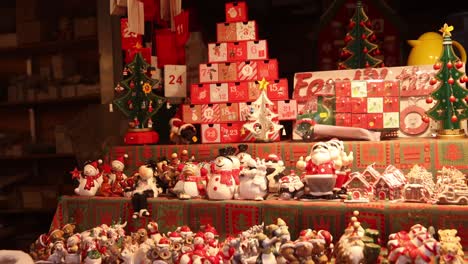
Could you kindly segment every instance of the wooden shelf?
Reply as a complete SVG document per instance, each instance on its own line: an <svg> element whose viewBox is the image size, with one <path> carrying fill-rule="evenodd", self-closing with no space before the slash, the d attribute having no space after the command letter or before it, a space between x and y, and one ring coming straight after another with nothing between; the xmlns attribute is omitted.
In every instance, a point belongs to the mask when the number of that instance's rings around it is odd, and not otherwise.
<svg viewBox="0 0 468 264"><path fill-rule="evenodd" d="M16 209L0 209L0 215L5 214L52 214L55 212L55 208L36 208L38 209L30 208L20 208Z"/></svg>
<svg viewBox="0 0 468 264"><path fill-rule="evenodd" d="M56 41L42 42L15 47L3 48L0 49L0 57L28 57L41 54L50 54L64 52L70 52L80 50L93 49L97 51L98 49L98 41L97 37L89 38L80 39L65 41Z"/></svg>
<svg viewBox="0 0 468 264"><path fill-rule="evenodd" d="M2 239L2 240L7 238L13 235L14 235L15 231L16 231L14 227L10 226L2 228L0 228L0 239Z"/></svg>
<svg viewBox="0 0 468 264"><path fill-rule="evenodd" d="M3 160L31 160L50 159L70 158L75 158L75 155L71 153L52 153L50 154L29 154L18 156L1 156L0 154L0 161Z"/></svg>
<svg viewBox="0 0 468 264"><path fill-rule="evenodd" d="M72 103L99 103L100 101L100 94L91 94L89 95L79 96L64 98L49 99L43 100L28 101L8 102L0 102L0 108L16 106L14 107L31 107L41 105L60 105Z"/></svg>

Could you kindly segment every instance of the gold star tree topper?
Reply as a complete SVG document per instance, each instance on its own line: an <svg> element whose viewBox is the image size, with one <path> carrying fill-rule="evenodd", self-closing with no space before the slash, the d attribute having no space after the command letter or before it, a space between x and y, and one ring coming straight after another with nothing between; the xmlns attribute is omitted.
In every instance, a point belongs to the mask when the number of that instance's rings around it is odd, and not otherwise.
<svg viewBox="0 0 468 264"><path fill-rule="evenodd" d="M451 35L451 31L455 30L453 26L448 26L446 22L444 25L439 31L442 32L442 36L444 37L446 36L450 37Z"/></svg>
<svg viewBox="0 0 468 264"><path fill-rule="evenodd" d="M269 83L264 77L262 80L258 82L259 84L259 85L258 89L261 90L266 90L269 84Z"/></svg>

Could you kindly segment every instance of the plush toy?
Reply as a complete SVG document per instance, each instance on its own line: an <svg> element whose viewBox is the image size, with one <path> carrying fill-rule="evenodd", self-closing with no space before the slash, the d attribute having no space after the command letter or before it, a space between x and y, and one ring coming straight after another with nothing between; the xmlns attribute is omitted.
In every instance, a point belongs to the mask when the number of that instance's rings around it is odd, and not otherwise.
<svg viewBox="0 0 468 264"><path fill-rule="evenodd" d="M179 106L179 110L177 112L174 117L169 120L170 130L169 137L172 143L179 144L187 144L194 143L198 141L197 135L197 131L196 127L192 124L186 123L182 121L182 106Z"/></svg>
<svg viewBox="0 0 468 264"><path fill-rule="evenodd" d="M132 203L133 208L134 212L131 218L137 219L138 217L149 216L151 215L148 211L147 200L149 198L157 197L161 190L157 187L155 175L157 168L156 162L150 159L147 163L140 166L137 173L134 174L133 179L133 186L126 189L126 193L131 193Z"/></svg>
<svg viewBox="0 0 468 264"><path fill-rule="evenodd" d="M83 196L94 196L99 188L103 180L100 171L98 167L102 162L102 160L95 161L86 161L82 173L76 169L70 173L72 173L72 178L77 178L79 182L79 186L73 191L78 195Z"/></svg>

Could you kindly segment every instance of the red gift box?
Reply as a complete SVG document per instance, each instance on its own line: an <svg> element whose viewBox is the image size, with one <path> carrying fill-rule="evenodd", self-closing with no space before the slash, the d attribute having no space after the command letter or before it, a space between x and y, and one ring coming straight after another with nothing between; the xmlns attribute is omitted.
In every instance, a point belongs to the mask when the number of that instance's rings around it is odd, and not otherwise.
<svg viewBox="0 0 468 264"><path fill-rule="evenodd" d="M219 63L218 66L218 81L220 82L237 81L237 64L234 62L228 62L224 63Z"/></svg>
<svg viewBox="0 0 468 264"><path fill-rule="evenodd" d="M220 128L220 124L202 124L201 127L201 143L220 143L221 141Z"/></svg>
<svg viewBox="0 0 468 264"><path fill-rule="evenodd" d="M363 128L372 129L382 129L383 127L383 114L381 113L375 113L371 114L367 114L367 127L363 127Z"/></svg>
<svg viewBox="0 0 468 264"><path fill-rule="evenodd" d="M352 110L351 99L350 97L338 97L337 95L335 103L335 108L337 113L351 113Z"/></svg>
<svg viewBox="0 0 468 264"><path fill-rule="evenodd" d="M219 123L220 121L220 108L219 104L206 104L208 105L204 105L200 106L202 107L201 112L202 110L202 123Z"/></svg>
<svg viewBox="0 0 468 264"><path fill-rule="evenodd" d="M240 42L231 42L227 43L227 57L229 62L244 61L248 60L247 59L247 43L244 41Z"/></svg>
<svg viewBox="0 0 468 264"><path fill-rule="evenodd" d="M352 114L350 113L336 113L335 118L335 122L337 126L343 126L350 127L352 124Z"/></svg>
<svg viewBox="0 0 468 264"><path fill-rule="evenodd" d="M212 63L208 64L199 64L199 78L200 83L210 83L217 82L218 80L218 76L219 72L217 63Z"/></svg>
<svg viewBox="0 0 468 264"><path fill-rule="evenodd" d="M335 93L337 97L350 97L351 95L351 81L349 80L336 80L335 83Z"/></svg>
<svg viewBox="0 0 468 264"><path fill-rule="evenodd" d="M257 80L257 65L258 65L256 61L244 61L246 62L241 62L237 63L237 80L240 81Z"/></svg>
<svg viewBox="0 0 468 264"><path fill-rule="evenodd" d="M367 114L352 114L352 123L351 125L352 127L367 128Z"/></svg>
<svg viewBox="0 0 468 264"><path fill-rule="evenodd" d="M253 82L248 82L248 101L255 101L260 95L261 91L259 88L259 86L258 81L251 81Z"/></svg>
<svg viewBox="0 0 468 264"><path fill-rule="evenodd" d="M221 137L221 142L224 143L232 143L241 142L241 132L243 125L243 123L236 122L234 123L228 123L222 124L220 125Z"/></svg>
<svg viewBox="0 0 468 264"><path fill-rule="evenodd" d="M399 97L384 97L383 100L383 111L386 112L400 112Z"/></svg>
<svg viewBox="0 0 468 264"><path fill-rule="evenodd" d="M191 103L196 104L206 104L210 103L210 85L208 84L192 84L191 86L190 95Z"/></svg>
<svg viewBox="0 0 468 264"><path fill-rule="evenodd" d="M224 62L228 61L227 54L227 43L209 43L208 46L208 61L209 63L218 62Z"/></svg>
<svg viewBox="0 0 468 264"><path fill-rule="evenodd" d="M248 11L246 3L242 1L243 2L230 2L225 4L225 14L226 22L238 22L247 21L248 19Z"/></svg>
<svg viewBox="0 0 468 264"><path fill-rule="evenodd" d="M121 18L121 46L122 50L127 50L133 48L138 43L142 43L142 35L139 35L135 33L129 32L128 27L128 19L126 18Z"/></svg>
<svg viewBox="0 0 468 264"><path fill-rule="evenodd" d="M211 84L209 85L210 89L210 103L228 102L228 84L226 83L218 83L214 84Z"/></svg>
<svg viewBox="0 0 468 264"><path fill-rule="evenodd" d="M261 40L255 41L257 40L246 41L247 55L247 60L264 60L269 58L268 55L268 50L267 41L265 40Z"/></svg>
<svg viewBox="0 0 468 264"><path fill-rule="evenodd" d="M225 104L220 104L221 122L225 123L228 122L235 122L239 121L239 111L238 104L236 103L229 103Z"/></svg>
<svg viewBox="0 0 468 264"><path fill-rule="evenodd" d="M380 97L384 96L384 82L381 80L371 80L367 81L367 96L370 97Z"/></svg>
<svg viewBox="0 0 468 264"><path fill-rule="evenodd" d="M249 100L248 93L248 84L245 82L234 82L232 83L228 83L228 96L229 102L244 102Z"/></svg>
<svg viewBox="0 0 468 264"><path fill-rule="evenodd" d="M352 107L351 112L354 113L366 113L367 111L367 98L359 97L355 97L351 98L351 103Z"/></svg>
<svg viewBox="0 0 468 264"><path fill-rule="evenodd" d="M229 42L238 41L237 38L237 30L236 23L217 23L217 41L218 43L225 42Z"/></svg>
<svg viewBox="0 0 468 264"><path fill-rule="evenodd" d="M260 80L264 78L267 80L274 80L279 78L278 62L275 58L270 60L264 60L258 61L258 71L257 78Z"/></svg>
<svg viewBox="0 0 468 264"><path fill-rule="evenodd" d="M188 123L193 123L191 124L200 123L201 121L201 105L192 105L184 104L182 105L183 109L182 118L183 118L183 122Z"/></svg>
<svg viewBox="0 0 468 264"><path fill-rule="evenodd" d="M283 78L278 80L270 81L267 87L267 95L270 100L287 100L289 99L288 92L288 80Z"/></svg>

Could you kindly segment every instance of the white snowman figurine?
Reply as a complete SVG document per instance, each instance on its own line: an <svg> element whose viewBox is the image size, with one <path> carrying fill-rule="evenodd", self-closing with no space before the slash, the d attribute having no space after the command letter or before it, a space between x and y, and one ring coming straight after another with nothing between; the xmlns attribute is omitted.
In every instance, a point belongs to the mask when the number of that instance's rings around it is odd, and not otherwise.
<svg viewBox="0 0 468 264"><path fill-rule="evenodd" d="M264 160L250 158L247 162L247 167L244 167L240 175L239 195L235 198L238 199L255 200L259 201L264 200L268 193L266 173L267 168Z"/></svg>
<svg viewBox="0 0 468 264"><path fill-rule="evenodd" d="M179 165L178 170L180 171L179 175L179 179L175 185L173 191L179 199L186 200L188 199L200 197L200 189L204 189L202 181L202 172L201 174L202 169L196 164L191 162L187 162L187 163Z"/></svg>
<svg viewBox="0 0 468 264"><path fill-rule="evenodd" d="M98 167L102 162L100 159L96 161L90 161L86 162L83 169L83 173L78 176L79 183L78 187L73 190L77 195L84 196L94 196L99 188L103 180L100 171Z"/></svg>
<svg viewBox="0 0 468 264"><path fill-rule="evenodd" d="M209 199L214 200L228 200L233 199L234 194L236 190L236 185L235 180L232 174L233 163L231 159L227 157L227 150L228 149L224 148L219 149L219 154L213 162L212 160L211 168L209 178L207 185L207 195Z"/></svg>
<svg viewBox="0 0 468 264"><path fill-rule="evenodd" d="M239 152L236 155L240 162L240 166L242 167L246 167L246 162L249 161L252 156L248 153L246 152L248 148L248 145L244 144L240 144L238 147Z"/></svg>

